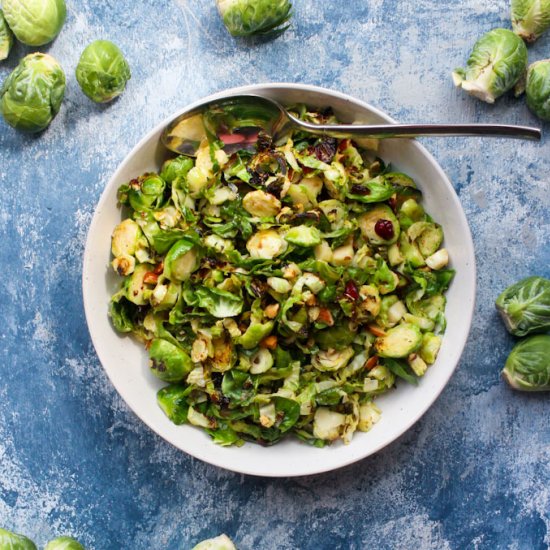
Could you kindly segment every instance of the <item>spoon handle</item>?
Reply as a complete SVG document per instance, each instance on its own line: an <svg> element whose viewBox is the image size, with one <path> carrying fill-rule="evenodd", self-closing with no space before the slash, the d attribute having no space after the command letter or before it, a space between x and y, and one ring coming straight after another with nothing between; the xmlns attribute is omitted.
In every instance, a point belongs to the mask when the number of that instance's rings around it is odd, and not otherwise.
<svg viewBox="0 0 550 550"><path fill-rule="evenodd" d="M499 124L394 124L372 125L319 125L301 121L291 116L293 122L309 132L319 135L341 138L353 136L376 138L405 138L439 136L443 137L456 136L468 136L501 137L533 140L538 141L543 137L541 129L534 127Z"/></svg>

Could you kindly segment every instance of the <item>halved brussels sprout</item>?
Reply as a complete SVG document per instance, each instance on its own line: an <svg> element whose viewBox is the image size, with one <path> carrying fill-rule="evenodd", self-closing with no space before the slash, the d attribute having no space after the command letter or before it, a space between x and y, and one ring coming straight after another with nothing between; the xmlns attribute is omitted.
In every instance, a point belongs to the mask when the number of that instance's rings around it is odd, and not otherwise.
<svg viewBox="0 0 550 550"><path fill-rule="evenodd" d="M542 120L550 121L550 59L535 62L529 66L526 79L526 99L528 108L538 117Z"/></svg>
<svg viewBox="0 0 550 550"><path fill-rule="evenodd" d="M45 546L44 550L85 550L85 547L81 544L75 539L71 537L65 536L61 536L51 541Z"/></svg>
<svg viewBox="0 0 550 550"><path fill-rule="evenodd" d="M550 280L542 277L534 276L524 279L512 285L502 292L497 299L495 304L509 332L516 336L523 336L535 332L541 332L550 329Z"/></svg>
<svg viewBox="0 0 550 550"><path fill-rule="evenodd" d="M438 250L443 240L443 232L441 226L431 222L422 221L416 222L408 228L407 232L410 242L415 242L424 258L431 256Z"/></svg>
<svg viewBox="0 0 550 550"><path fill-rule="evenodd" d="M314 414L313 429L314 436L320 439L331 441L337 440L343 432L346 422L346 415L333 411L326 407L318 407Z"/></svg>
<svg viewBox="0 0 550 550"><path fill-rule="evenodd" d="M543 34L546 30L550 28L550 0L511 0L511 15L513 31L528 43L532 43Z"/></svg>
<svg viewBox="0 0 550 550"><path fill-rule="evenodd" d="M345 367L350 360L354 355L353 347L348 347L346 348L337 350L332 348L320 351L313 355L311 362L316 369L323 372L331 371L335 371Z"/></svg>
<svg viewBox="0 0 550 550"><path fill-rule="evenodd" d="M65 21L66 15L66 6L64 0L3 0L2 5L5 18L16 37L20 42L32 46L40 46L46 44L54 39L60 31Z"/></svg>
<svg viewBox="0 0 550 550"><path fill-rule="evenodd" d="M185 377L193 368L193 364L189 355L180 348L164 339L158 338L154 338L149 348L150 370L155 376L166 382L181 382Z"/></svg>
<svg viewBox="0 0 550 550"><path fill-rule="evenodd" d="M388 330L385 335L377 338L374 345L376 351L381 357L396 358L406 357L411 353L417 350L422 345L422 334L420 330L417 326L407 323L403 323Z"/></svg>
<svg viewBox="0 0 550 550"><path fill-rule="evenodd" d="M348 210L345 204L338 200L334 199L330 199L318 203L318 206L331 224L331 228L335 230L340 229L343 225L347 218L347 212Z"/></svg>
<svg viewBox="0 0 550 550"><path fill-rule="evenodd" d="M142 232L138 224L134 220L127 218L117 225L113 231L111 239L111 248L112 254L116 257L126 255L132 256L134 255L139 244L140 239L142 236Z"/></svg>
<svg viewBox="0 0 550 550"><path fill-rule="evenodd" d="M147 282L147 274L153 272L155 268L154 264L144 263L145 264L140 264L135 267L132 274L125 280L125 294L127 299L136 305L141 306L148 304L150 296L153 290L153 286Z"/></svg>
<svg viewBox="0 0 550 550"><path fill-rule="evenodd" d="M378 246L383 245L389 245L395 243L399 237L400 231L400 226L393 212L388 206L382 204L374 207L359 217L358 222L362 233L372 245Z"/></svg>
<svg viewBox="0 0 550 550"><path fill-rule="evenodd" d="M502 373L507 382L515 389L526 391L550 391L550 335L536 335L523 339L514 347L507 360Z"/></svg>
<svg viewBox="0 0 550 550"><path fill-rule="evenodd" d="M123 54L115 44L106 40L96 40L87 46L82 53L76 69L76 78L84 94L93 101L99 103L109 102L120 95L125 89L127 82L131 77L130 68Z"/></svg>
<svg viewBox="0 0 550 550"><path fill-rule="evenodd" d="M6 21L4 17L1 8L0 11L0 61L1 61L7 58L13 44L13 34Z"/></svg>
<svg viewBox="0 0 550 550"><path fill-rule="evenodd" d="M4 529L0 528L0 548L7 550L37 550L36 546L31 540L26 537L22 535L17 534Z"/></svg>
<svg viewBox="0 0 550 550"><path fill-rule="evenodd" d="M181 282L187 280L190 276L199 266L198 255L193 243L185 239L181 239L172 246L166 256L164 262L164 275L174 282Z"/></svg>
<svg viewBox="0 0 550 550"><path fill-rule="evenodd" d="M284 25L290 20L292 4L289 0L216 0L217 7L227 29L233 36L242 37L254 35L278 35L285 31L289 25Z"/></svg>
<svg viewBox="0 0 550 550"><path fill-rule="evenodd" d="M523 74L527 66L527 49L522 39L512 31L505 29L493 29L480 38L475 44L468 60L466 68L458 68L452 74L454 83L472 95L488 103L492 103L503 94L513 88Z"/></svg>
<svg viewBox="0 0 550 550"><path fill-rule="evenodd" d="M44 130L58 113L64 96L65 88L65 76L60 64L48 54L34 53L24 57L18 65L5 81L0 90L0 105L2 114L7 123L13 127L22 131L34 133Z"/></svg>

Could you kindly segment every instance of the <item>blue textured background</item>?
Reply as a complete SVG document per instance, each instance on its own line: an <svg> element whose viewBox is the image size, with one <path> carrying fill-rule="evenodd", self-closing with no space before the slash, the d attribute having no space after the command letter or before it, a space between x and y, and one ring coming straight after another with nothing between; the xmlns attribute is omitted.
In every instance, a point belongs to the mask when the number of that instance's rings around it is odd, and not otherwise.
<svg viewBox="0 0 550 550"><path fill-rule="evenodd" d="M269 480L237 475L193 460L158 438L129 411L109 383L90 342L81 303L80 274L85 236L97 201L111 173L139 138L172 111L209 93L231 86L269 81L299 82L326 86L366 100L404 122L474 121L537 124L522 100L504 97L494 106L485 105L452 88L450 70L464 63L475 39L493 27L509 27L507 0L447 0L327 2L296 0L293 27L275 42L253 43L232 39L221 25L213 0L68 0L68 20L58 39L46 49L62 63L69 79L63 108L49 129L38 137L23 136L0 122L0 262L4 270L0 280L0 525L26 534L41 544L61 533L73 534L90 549L187 549L200 539L226 531L241 549L496 549L541 550L550 546L550 394L528 395L512 392L498 376L513 342L497 318L492 302L500 291L515 280L534 273L550 277L550 139L538 144L506 140L452 139L423 140L454 183L472 228L478 263L478 296L474 324L464 356L446 391L418 424L389 448L346 469L312 478ZM126 93L110 106L96 106L81 94L73 74L83 45L99 37L114 40L126 54L134 73ZM531 61L550 55L550 32L529 50ZM1 81L28 50L19 45L0 67Z"/></svg>

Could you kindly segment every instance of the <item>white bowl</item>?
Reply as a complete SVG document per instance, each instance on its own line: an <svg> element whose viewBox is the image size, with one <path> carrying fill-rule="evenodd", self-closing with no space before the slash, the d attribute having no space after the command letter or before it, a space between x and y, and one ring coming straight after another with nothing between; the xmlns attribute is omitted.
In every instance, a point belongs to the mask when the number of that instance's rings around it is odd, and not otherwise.
<svg viewBox="0 0 550 550"><path fill-rule="evenodd" d="M475 299L475 259L470 230L457 196L449 180L432 156L415 140L383 140L379 155L397 169L410 175L424 193L424 206L444 228L446 247L449 251L456 276L447 294L447 328L438 358L416 388L402 383L397 389L377 399L377 404L382 410L382 418L369 433L357 433L349 445L335 444L321 450L295 440L286 440L272 447L263 447L249 442L241 448L216 446L205 432L189 425L177 426L171 423L156 404L156 391L164 384L149 373L147 355L142 345L131 338L118 335L111 325L107 314L110 297L121 281L109 268L111 231L121 219L116 196L119 185L144 172L158 169L165 153L159 142L161 131L172 118L194 106L190 105L163 121L140 141L121 164L109 182L99 202L89 230L83 264L83 294L86 316L92 340L100 360L114 386L132 410L155 432L178 448L199 459L226 469L248 474L277 477L299 476L325 472L353 463L378 451L399 437L422 416L443 390L458 363L470 329ZM301 102L320 107L332 106L341 121L394 122L388 116L365 103L344 94L317 87L293 84L268 84L235 88L203 99L199 102L228 94L252 93L275 98L284 104Z"/></svg>

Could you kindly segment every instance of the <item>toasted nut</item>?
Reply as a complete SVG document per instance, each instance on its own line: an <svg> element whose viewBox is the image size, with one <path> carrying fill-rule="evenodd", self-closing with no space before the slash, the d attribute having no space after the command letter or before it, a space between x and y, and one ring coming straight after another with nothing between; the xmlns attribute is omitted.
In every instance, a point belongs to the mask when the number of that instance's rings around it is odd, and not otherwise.
<svg viewBox="0 0 550 550"><path fill-rule="evenodd" d="M280 305L277 303L276 303L268 305L264 310L264 313L266 317L270 319L274 319L277 315L280 308Z"/></svg>
<svg viewBox="0 0 550 550"><path fill-rule="evenodd" d="M329 309L325 308L320 308L319 315L317 320L324 323L328 326L333 326L334 324L334 320L332 315Z"/></svg>
<svg viewBox="0 0 550 550"><path fill-rule="evenodd" d="M156 284L158 281L159 275L153 272L146 272L143 278L143 282L146 284Z"/></svg>
<svg viewBox="0 0 550 550"><path fill-rule="evenodd" d="M277 336L273 335L270 335L260 342L260 347L266 348L272 350L276 349L277 345Z"/></svg>
<svg viewBox="0 0 550 550"><path fill-rule="evenodd" d="M374 335L378 337L380 336L384 336L387 334L386 333L382 328L377 325L372 324L367 326L367 329Z"/></svg>
<svg viewBox="0 0 550 550"><path fill-rule="evenodd" d="M377 366L379 358L376 354L368 359L365 365L365 369L368 371L372 370L373 368Z"/></svg>

